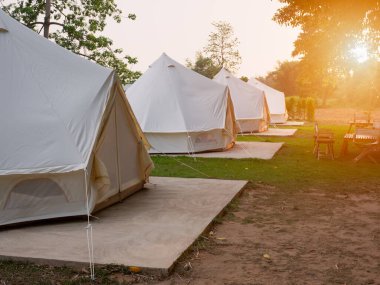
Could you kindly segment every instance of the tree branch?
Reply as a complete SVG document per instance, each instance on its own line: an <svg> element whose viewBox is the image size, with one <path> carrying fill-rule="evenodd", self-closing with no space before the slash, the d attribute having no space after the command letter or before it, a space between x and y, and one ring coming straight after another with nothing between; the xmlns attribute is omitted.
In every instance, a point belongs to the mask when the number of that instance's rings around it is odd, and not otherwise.
<svg viewBox="0 0 380 285"><path fill-rule="evenodd" d="M65 25L61 23L57 22L50 22L50 25L56 25L64 27Z"/></svg>
<svg viewBox="0 0 380 285"><path fill-rule="evenodd" d="M91 60L95 60L94 59L87 55L79 52L73 52L76 54L84 57Z"/></svg>
<svg viewBox="0 0 380 285"><path fill-rule="evenodd" d="M52 6L56 9L66 18L67 18L67 15L65 13L64 14L62 10L57 7L54 3L53 1Z"/></svg>
<svg viewBox="0 0 380 285"><path fill-rule="evenodd" d="M31 27L36 25L39 24L43 25L45 23L43 22L38 21L36 22L35 22L28 24L28 27ZM58 25L64 27L64 24L57 22L50 22L49 25Z"/></svg>
<svg viewBox="0 0 380 285"><path fill-rule="evenodd" d="M28 24L27 26L30 27L34 26L38 24L39 24L43 25L44 23L45 22L36 21L38 22L33 22Z"/></svg>

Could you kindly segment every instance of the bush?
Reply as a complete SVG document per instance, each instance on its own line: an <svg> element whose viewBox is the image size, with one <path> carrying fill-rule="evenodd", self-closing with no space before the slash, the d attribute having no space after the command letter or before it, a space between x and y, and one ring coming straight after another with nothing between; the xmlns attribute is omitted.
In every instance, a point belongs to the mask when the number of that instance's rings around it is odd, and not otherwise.
<svg viewBox="0 0 380 285"><path fill-rule="evenodd" d="M288 114L290 118L294 118L296 113L296 107L298 104L299 97L295 96L289 96L291 97L286 97L286 106L288 113Z"/></svg>
<svg viewBox="0 0 380 285"><path fill-rule="evenodd" d="M300 120L305 120L306 112L306 98L301 97L298 101L297 107L296 118Z"/></svg>
<svg viewBox="0 0 380 285"><path fill-rule="evenodd" d="M309 121L314 121L315 117L315 113L316 103L314 98L310 97L309 96L306 100L306 119Z"/></svg>
<svg viewBox="0 0 380 285"><path fill-rule="evenodd" d="M313 121L315 116L316 101L314 98L310 97L304 98L305 97L293 96L289 96L291 97L286 97L286 106L288 113L290 119L299 120L304 120Z"/></svg>

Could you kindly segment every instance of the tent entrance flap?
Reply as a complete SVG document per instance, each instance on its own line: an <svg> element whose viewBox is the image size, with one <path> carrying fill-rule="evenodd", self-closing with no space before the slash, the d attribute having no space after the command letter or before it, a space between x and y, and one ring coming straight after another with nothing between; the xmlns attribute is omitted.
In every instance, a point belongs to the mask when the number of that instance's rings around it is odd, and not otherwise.
<svg viewBox="0 0 380 285"><path fill-rule="evenodd" d="M95 150L91 177L93 190L96 194L96 204L95 209L96 211L124 198L138 190L141 189L143 182L145 182L147 169L146 165L152 162L148 159L141 160L144 153L148 157L146 150L139 136L137 130L133 128L134 122L128 111L127 105L119 93L119 89L115 87L115 94L111 109L102 130L97 144Z"/></svg>

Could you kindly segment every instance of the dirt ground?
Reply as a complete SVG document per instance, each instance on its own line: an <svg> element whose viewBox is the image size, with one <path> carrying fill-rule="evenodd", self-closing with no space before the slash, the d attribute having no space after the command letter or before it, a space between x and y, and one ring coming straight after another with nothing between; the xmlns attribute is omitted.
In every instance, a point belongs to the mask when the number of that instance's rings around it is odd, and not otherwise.
<svg viewBox="0 0 380 285"><path fill-rule="evenodd" d="M362 111L351 108L318 108L320 109L316 109L315 118L318 122L326 124L346 124L351 120L354 118L354 114L357 113L361 113ZM380 109L376 109L376 110L371 111L371 117L376 119L380 119Z"/></svg>
<svg viewBox="0 0 380 285"><path fill-rule="evenodd" d="M230 285L261 284L380 284L380 194L377 186L355 190L342 188L338 191L322 191L317 189L295 190L290 194L279 191L274 187L252 183L232 205L220 224L216 224L205 236L201 237L190 253L180 261L169 279L156 283L161 285L182 284L226 284Z"/></svg>
<svg viewBox="0 0 380 285"><path fill-rule="evenodd" d="M215 284L240 285L324 284L351 285L380 284L380 181L369 185L365 183L344 184L338 189L326 187L322 189L310 188L281 191L275 187L258 183L251 183L243 190L242 194L229 205L223 216L217 218L214 225L202 236L180 260L169 277L160 278L139 274L131 274L122 268L111 266L103 269L102 273L107 275L107 282L102 282L100 271L96 271L97 281L90 283L85 270L78 273L64 268L34 267L28 269L30 273L43 283L38 282L33 284L137 284L182 285L186 284L199 285ZM2 281L0 269L0 284L32 284L25 279L25 274L17 275L27 269L22 266L9 271L11 282Z"/></svg>

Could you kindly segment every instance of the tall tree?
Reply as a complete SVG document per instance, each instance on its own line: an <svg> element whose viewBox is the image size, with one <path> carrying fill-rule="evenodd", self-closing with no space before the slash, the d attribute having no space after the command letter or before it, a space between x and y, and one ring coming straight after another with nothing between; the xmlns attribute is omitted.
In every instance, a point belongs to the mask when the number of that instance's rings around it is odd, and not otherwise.
<svg viewBox="0 0 380 285"><path fill-rule="evenodd" d="M214 65L214 62L209 58L205 56L200 52L197 52L195 62L193 63L188 59L186 62L187 67L198 73L203 75L211 79L219 72L220 68L219 66Z"/></svg>
<svg viewBox="0 0 380 285"><path fill-rule="evenodd" d="M349 52L362 44L370 53L373 57L378 57L380 52L379 48L380 44L380 0L322 0L314 1L292 0L278 0L286 5L279 9L273 19L281 24L288 25L295 27L300 27L302 31L295 43L295 49L292 55L297 55L305 57L313 55L319 55L330 62L340 64L347 64L351 57L356 55Z"/></svg>
<svg viewBox="0 0 380 285"><path fill-rule="evenodd" d="M299 69L300 71L300 65L299 61L285 61L283 62L279 62L275 70L268 73L264 80L264 83L276 89L280 90L284 92L286 96L307 96L301 92L301 86L298 81L300 74Z"/></svg>
<svg viewBox="0 0 380 285"><path fill-rule="evenodd" d="M140 72L131 71L128 66L137 63L137 58L124 54L122 49L113 47L113 41L109 38L101 34L105 28L107 19L112 18L119 23L122 18L122 12L117 7L115 0L99 1L101 0L18 0L14 3L6 4L4 0L0 0L4 10L28 27L40 33L43 31L43 35L65 48L79 55L83 56L104 66L112 68L116 70L123 83L130 83L135 81L141 74ZM133 14L129 14L128 18L133 20L137 17Z"/></svg>
<svg viewBox="0 0 380 285"><path fill-rule="evenodd" d="M295 43L294 56L300 57L302 67L304 71L304 80L311 84L320 86L322 96L325 101L336 87L337 82L347 77L352 68L360 63L360 53L368 53L368 57L379 61L380 29L380 0L318 0L314 1L294 0L278 0L286 5L277 11L274 20L281 24L301 28L301 32Z"/></svg>
<svg viewBox="0 0 380 285"><path fill-rule="evenodd" d="M229 22L220 21L212 23L212 24L216 30L212 32L209 36L207 45L204 49L205 54L213 61L214 65L218 66L219 68L224 67L234 73L237 69L241 62L241 57L238 48L239 42L237 38L234 33L233 28Z"/></svg>

